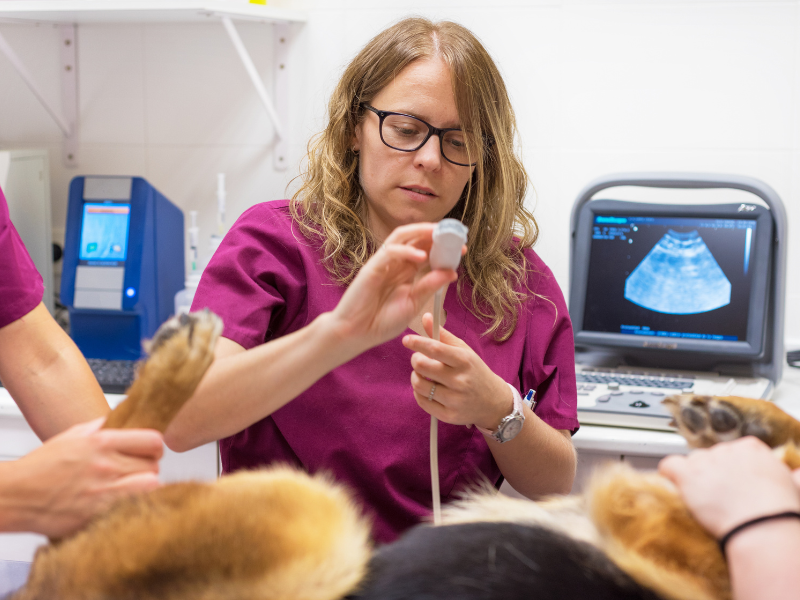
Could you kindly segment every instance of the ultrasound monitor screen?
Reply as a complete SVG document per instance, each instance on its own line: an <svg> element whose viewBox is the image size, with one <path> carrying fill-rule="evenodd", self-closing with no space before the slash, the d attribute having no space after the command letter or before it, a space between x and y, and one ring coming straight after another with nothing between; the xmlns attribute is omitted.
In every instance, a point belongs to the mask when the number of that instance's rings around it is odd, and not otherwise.
<svg viewBox="0 0 800 600"><path fill-rule="evenodd" d="M130 204L126 203L88 203L83 204L83 218L81 232L79 261L126 261L128 235L130 215Z"/></svg>
<svg viewBox="0 0 800 600"><path fill-rule="evenodd" d="M664 339L705 340L731 342L746 340L754 272L753 263L757 223L755 219L596 214L592 223L589 265L582 330Z"/></svg>

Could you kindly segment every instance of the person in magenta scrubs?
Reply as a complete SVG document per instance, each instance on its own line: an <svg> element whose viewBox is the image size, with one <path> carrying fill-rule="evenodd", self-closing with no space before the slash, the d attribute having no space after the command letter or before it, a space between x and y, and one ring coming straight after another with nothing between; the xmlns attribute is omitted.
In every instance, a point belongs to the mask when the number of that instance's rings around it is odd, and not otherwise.
<svg viewBox="0 0 800 600"><path fill-rule="evenodd" d="M45 286L10 219L6 199L0 189L0 380L18 405L29 424L45 444L18 460L0 463L0 532L33 532L61 538L80 528L120 496L152 489L158 485L158 462L164 450L160 432L145 430L99 431L110 409L89 366L76 346L50 315L42 302Z"/></svg>
<svg viewBox="0 0 800 600"><path fill-rule="evenodd" d="M330 100L328 126L310 145L302 186L293 199L256 204L239 218L204 271L192 309L209 308L223 318L224 329L210 373L164 435L168 445L180 451L219 439L224 473L279 463L290 464L312 472L326 471L352 489L373 521L375 541L387 543L431 513L429 456L430 416L438 417L440 490L445 503L472 485L487 481L498 487L503 477L519 492L531 498L570 491L577 462L570 437L578 428L572 328L563 295L550 270L531 248L537 236L537 224L524 205L528 179L514 148L515 117L496 65L473 34L457 24L408 18L379 34L351 61ZM434 223L446 217L461 219L470 231L457 282L446 290L441 341L431 340L433 301L429 293L424 304L397 301L394 312L384 310L385 293L371 264L416 237L427 241ZM516 400L534 389L534 409Z"/></svg>

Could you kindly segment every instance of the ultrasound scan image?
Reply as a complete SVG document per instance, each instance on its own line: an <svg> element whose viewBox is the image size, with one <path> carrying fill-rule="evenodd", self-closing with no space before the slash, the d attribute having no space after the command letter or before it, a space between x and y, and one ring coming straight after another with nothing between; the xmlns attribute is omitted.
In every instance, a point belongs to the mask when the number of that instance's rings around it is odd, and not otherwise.
<svg viewBox="0 0 800 600"><path fill-rule="evenodd" d="M627 300L645 308L661 313L672 314L695 314L711 311L727 305L731 302L731 284L697 231L682 233L669 230L650 251L626 280L624 296Z"/></svg>

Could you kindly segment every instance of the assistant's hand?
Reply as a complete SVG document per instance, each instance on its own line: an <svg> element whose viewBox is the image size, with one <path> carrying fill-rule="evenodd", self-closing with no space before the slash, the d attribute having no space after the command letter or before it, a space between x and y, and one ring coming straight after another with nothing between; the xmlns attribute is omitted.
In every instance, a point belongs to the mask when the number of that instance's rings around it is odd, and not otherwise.
<svg viewBox="0 0 800 600"><path fill-rule="evenodd" d="M350 285L332 314L340 330L347 336L361 339L371 346L382 343L400 334L439 288L455 280L457 276L453 270L437 270L428 272L428 252L432 243L433 223L419 223L398 227L392 232L383 245L364 266Z"/></svg>
<svg viewBox="0 0 800 600"><path fill-rule="evenodd" d="M422 409L446 423L461 425L475 424L493 431L505 416L511 413L513 406L513 397L507 384L487 366L483 360L463 341L444 329L440 327L440 341L433 340L433 316L427 312L423 317L423 325L430 338L410 334L403 338L403 344L416 353L411 356L412 373L411 380L415 398ZM434 397L429 400L430 392L435 383Z"/></svg>
<svg viewBox="0 0 800 600"><path fill-rule="evenodd" d="M659 473L675 483L691 513L712 535L719 538L740 524L757 517L787 511L800 511L799 476L792 477L790 469L776 457L768 446L754 437L744 437L734 441L718 444L709 449L696 450L687 456L669 456L659 463Z"/></svg>
<svg viewBox="0 0 800 600"><path fill-rule="evenodd" d="M12 463L5 463L0 474L0 512L4 518L3 528L8 531L30 531L57 538L68 535L86 525L89 520L119 498L126 495L150 490L158 486L158 461L164 452L161 434L153 430L129 430L100 429L105 419L101 418L71 428L52 438L31 453Z"/></svg>

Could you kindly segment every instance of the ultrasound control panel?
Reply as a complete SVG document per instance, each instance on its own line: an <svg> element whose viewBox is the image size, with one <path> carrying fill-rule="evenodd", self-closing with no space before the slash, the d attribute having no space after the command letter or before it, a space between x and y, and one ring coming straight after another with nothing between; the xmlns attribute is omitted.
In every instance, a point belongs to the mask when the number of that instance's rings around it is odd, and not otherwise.
<svg viewBox="0 0 800 600"><path fill-rule="evenodd" d="M661 403L668 394L658 391L629 390L631 391L614 391L598 396L593 410L607 412L622 412L629 413L633 411L642 415L659 416L666 418L671 416Z"/></svg>
<svg viewBox="0 0 800 600"><path fill-rule="evenodd" d="M622 367L612 368L597 367L578 364L576 375L579 421L583 424L591 424L636 427L668 431L676 430L671 424L672 418L661 402L669 395L688 393L719 396L734 395L757 398L768 398L771 392L771 382L763 378L728 377L712 373Z"/></svg>

